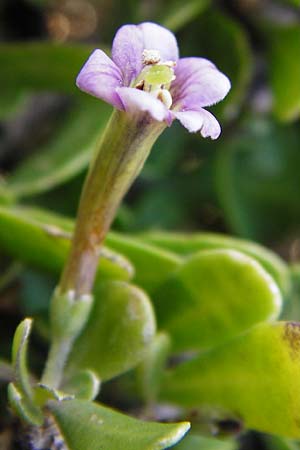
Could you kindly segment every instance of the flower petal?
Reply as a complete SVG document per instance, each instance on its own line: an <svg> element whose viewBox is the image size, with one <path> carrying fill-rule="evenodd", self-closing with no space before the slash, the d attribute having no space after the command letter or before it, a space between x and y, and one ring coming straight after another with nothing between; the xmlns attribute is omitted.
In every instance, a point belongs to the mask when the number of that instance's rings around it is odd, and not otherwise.
<svg viewBox="0 0 300 450"><path fill-rule="evenodd" d="M181 122L181 124L191 132L195 132L199 131L203 137L211 137L211 139L217 139L221 132L221 128L218 122L214 116L209 112L201 108L197 111L191 111L173 112L174 116Z"/></svg>
<svg viewBox="0 0 300 450"><path fill-rule="evenodd" d="M230 89L231 85L229 79L221 72L220 72L212 62L203 58L183 58L178 61L175 71L176 79L172 84L171 91L173 99L173 103L178 105L183 109L193 110L196 107L203 107L210 106L220 101L226 96Z"/></svg>
<svg viewBox="0 0 300 450"><path fill-rule="evenodd" d="M122 85L122 75L120 70L112 60L100 49L96 49L90 56L89 58L82 68L76 80L76 84L81 90L101 99L120 109L123 109L119 98L115 91L117 86L118 87Z"/></svg>
<svg viewBox="0 0 300 450"><path fill-rule="evenodd" d="M170 60L177 61L178 57L178 49L176 39L172 32L163 27L153 23L146 22L138 25L123 25L118 31L115 36L112 47L112 59L122 71L125 86L129 86L142 70L142 56L143 50L147 49L158 50L163 61Z"/></svg>
<svg viewBox="0 0 300 450"><path fill-rule="evenodd" d="M144 22L137 26L141 29L143 35L143 39L144 49L153 49L158 50L161 56L162 61L177 61L179 57L179 52L177 42L175 37L173 33L167 29L157 24L150 22Z"/></svg>
<svg viewBox="0 0 300 450"><path fill-rule="evenodd" d="M121 87L122 88L117 88L117 92L123 104L125 110L129 113L133 114L137 112L148 112L155 120L160 121L169 120L170 112L164 105L161 101L157 99L153 96L150 93L133 88Z"/></svg>
<svg viewBox="0 0 300 450"><path fill-rule="evenodd" d="M113 41L112 50L112 58L122 72L123 76L124 85L129 86L132 81L136 78L142 69L143 36L141 31L137 25L123 25L117 32Z"/></svg>

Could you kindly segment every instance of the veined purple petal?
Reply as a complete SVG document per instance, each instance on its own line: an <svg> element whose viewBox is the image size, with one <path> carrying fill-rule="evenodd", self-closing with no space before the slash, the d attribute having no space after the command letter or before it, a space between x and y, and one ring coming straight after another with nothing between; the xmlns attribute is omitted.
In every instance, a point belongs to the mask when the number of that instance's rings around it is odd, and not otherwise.
<svg viewBox="0 0 300 450"><path fill-rule="evenodd" d="M123 109L122 104L115 90L122 85L122 75L120 70L112 60L100 49L96 49L89 58L82 68L76 80L76 84L81 90L101 99L114 106L119 109Z"/></svg>
<svg viewBox="0 0 300 450"><path fill-rule="evenodd" d="M143 35L143 39L144 49L154 49L159 51L161 56L162 61L177 61L179 57L179 52L178 48L177 41L173 33L167 29L157 24L150 22L144 22L137 26L141 29Z"/></svg>
<svg viewBox="0 0 300 450"><path fill-rule="evenodd" d="M132 81L138 76L142 69L142 54L144 49L158 50L163 61L172 60L177 62L178 56L178 48L176 39L173 33L161 26L150 22L146 22L138 25L124 25L117 32L112 45L112 59L122 71L123 75L124 85L129 86Z"/></svg>
<svg viewBox="0 0 300 450"><path fill-rule="evenodd" d="M112 46L112 58L122 72L123 76L124 85L129 86L132 81L136 78L142 69L142 53L144 48L143 45L143 39L142 32L138 26L134 25L123 25L117 32L114 38Z"/></svg>
<svg viewBox="0 0 300 450"><path fill-rule="evenodd" d="M174 116L181 122L181 124L191 132L195 132L199 131L203 137L210 137L213 139L217 139L221 132L221 128L218 122L214 116L209 112L201 108L197 111L191 111L173 112Z"/></svg>
<svg viewBox="0 0 300 450"><path fill-rule="evenodd" d="M222 100L227 94L231 86L229 79L221 72L216 67L211 61L203 58L195 58L183 58L178 61L175 71L176 79L172 84L171 91L174 104L179 105L183 109L193 110L196 107L203 107L210 106Z"/></svg>
<svg viewBox="0 0 300 450"><path fill-rule="evenodd" d="M133 114L141 112L148 112L155 120L160 121L169 120L170 112L164 105L161 101L157 99L149 93L134 88L122 87L115 89L120 98L122 102L124 109L129 113Z"/></svg>

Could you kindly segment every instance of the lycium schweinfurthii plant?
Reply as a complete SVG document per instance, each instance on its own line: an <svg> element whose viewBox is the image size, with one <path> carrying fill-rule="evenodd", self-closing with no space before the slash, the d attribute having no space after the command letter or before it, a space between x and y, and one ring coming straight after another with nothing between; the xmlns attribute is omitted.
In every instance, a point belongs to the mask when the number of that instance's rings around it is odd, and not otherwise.
<svg viewBox="0 0 300 450"><path fill-rule="evenodd" d="M231 415L247 427L293 437L300 437L299 414L300 396L299 323L276 322L287 287L285 266L273 255L249 243L213 235L204 235L194 238L164 235L145 236L143 241L110 235L109 244L128 258L138 274L140 288L117 276L94 283L103 244L120 202L141 170L153 144L167 126L177 119L191 132L215 139L221 134L218 122L205 108L223 99L230 89L230 81L210 61L200 58L179 58L176 40L171 32L153 23L144 23L139 25L126 25L119 30L114 40L111 59L100 50L94 51L78 75L77 84L80 89L109 103L115 108L95 151L81 196L72 242L61 220L31 209L29 220L25 212L0 210L1 219L8 224L16 223L29 234L45 258L52 256L44 233L57 223L54 234L60 238L55 241L60 257L70 243L70 250L50 307L51 338L49 355L40 382L33 381L27 368L27 350L32 321L26 318L18 327L13 341L13 361L15 380L9 386L9 402L19 417L31 425L29 436L31 448L48 449L50 445L71 450L160 450L176 444L189 429L188 422L164 424L136 420L93 402L99 391L101 383L139 365L136 375L147 414L153 413L156 401L165 401L177 407L178 420L184 418L189 409L212 408L214 421ZM171 352L184 354L183 362L168 371L164 370L166 360ZM155 335L156 328L153 306L161 333ZM48 225L46 230L39 224L43 216ZM200 448L197 436L192 449ZM149 281L149 271L154 271L154 277ZM195 356L186 362L186 354ZM151 240L159 246L151 247Z"/></svg>
<svg viewBox="0 0 300 450"><path fill-rule="evenodd" d="M203 108L222 100L230 90L230 81L210 61L200 58L179 58L176 39L170 31L154 23L143 23L139 25L125 25L117 32L113 44L111 60L102 50L95 50L83 67L77 78L77 87L113 105L115 109L100 140L97 144L81 196L75 230L69 254L59 284L55 290L50 307L51 343L49 355L40 383L32 385L26 366L26 356L31 320L26 320L20 324L14 338L13 361L17 380L9 385L9 397L11 406L24 420L36 426L43 424L43 409L46 405L58 422L61 414L64 418L63 407L55 404L70 401L76 402L75 397L91 400L98 394L100 377L88 368L80 372L67 383L64 374L65 366L75 341L87 324L94 301L93 288L101 247L123 197L140 172L155 141L167 126L176 118L191 132L199 132L205 137L217 138L222 130L214 116ZM120 356L112 355L111 374L121 372L115 363L128 352L127 363L119 363L125 370L141 361L141 348L149 346L155 330L155 323L149 299L139 290L129 285L116 283L103 289L108 299L112 292L121 315L106 308L102 313L112 329L117 326L131 339L134 332L139 343L128 344L132 347L121 352ZM130 448L165 448L179 440L190 426L186 423L165 426L150 424L146 426L146 439L143 434L130 444ZM100 406L91 405L91 413L97 423L103 420L99 416ZM121 438L113 444L109 443L109 449L127 448ZM127 316L129 321L138 323L127 330L123 324ZM73 395L65 394L64 390L70 393L70 385ZM107 439L104 432L104 446ZM115 419L121 423L125 419Z"/></svg>
<svg viewBox="0 0 300 450"><path fill-rule="evenodd" d="M54 336L63 335L52 347L43 380L47 384L58 386L63 365L71 346L71 340L75 339L84 325L88 316L92 300L90 296L98 263L101 245L114 218L117 207L131 185L140 172L155 141L167 126L176 118L191 132L199 131L205 137L217 138L221 130L219 124L213 115L207 111L203 107L212 105L223 99L230 89L230 81L209 61L202 58L180 58L175 36L168 30L154 23L143 23L139 25L125 25L117 33L113 42L111 59L100 49L95 50L81 70L77 78L77 86L84 91L113 105L115 110L97 147L82 193L71 251L52 303L52 322L55 329L60 321L59 316L63 316L61 333L55 331ZM67 323L73 316L76 325L71 334L67 332L68 327Z"/></svg>

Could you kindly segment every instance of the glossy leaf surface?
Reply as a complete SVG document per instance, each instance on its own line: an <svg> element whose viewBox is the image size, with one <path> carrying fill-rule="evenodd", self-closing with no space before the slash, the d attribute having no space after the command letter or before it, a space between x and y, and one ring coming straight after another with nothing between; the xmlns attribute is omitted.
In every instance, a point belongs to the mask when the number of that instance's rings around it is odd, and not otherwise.
<svg viewBox="0 0 300 450"><path fill-rule="evenodd" d="M75 343L74 350L70 358L70 367L93 370L101 380L106 380L128 370L138 364L146 353L147 348L151 342L155 332L155 320L151 304L145 293L136 287L123 282L108 282L101 285L96 289L93 309L84 331Z"/></svg>
<svg viewBox="0 0 300 450"><path fill-rule="evenodd" d="M257 260L274 279L282 291L283 295L288 295L291 287L289 268L281 258L271 251L264 247L253 242L216 233L189 233L155 232L151 232L140 235L142 240L150 243L183 256L190 256L200 250L223 249L231 249L239 251L248 255Z"/></svg>
<svg viewBox="0 0 300 450"><path fill-rule="evenodd" d="M153 404L157 399L160 388L164 370L167 362L167 359L171 350L171 341L169 336L165 332L161 332L156 335L151 343L143 361L137 369L137 374L140 388L143 397L148 404Z"/></svg>
<svg viewBox="0 0 300 450"><path fill-rule="evenodd" d="M158 290L153 297L157 313L159 325L167 330L172 338L173 348L177 350L208 348L218 344L239 334L258 323L267 320L274 320L278 315L281 309L281 297L280 292L276 284L269 274L252 258L234 250L210 250L197 253L187 260Z"/></svg>
<svg viewBox="0 0 300 450"><path fill-rule="evenodd" d="M149 422L144 422L122 414L116 411L98 404L94 403L77 400L73 400L59 403L55 402L51 402L50 409L60 429L62 436L70 450L81 450L85 449L94 450L107 450L111 449L116 450L156 450L165 449L171 446L180 440L189 429L189 424L186 422L174 424L164 424Z"/></svg>
<svg viewBox="0 0 300 450"><path fill-rule="evenodd" d="M133 237L119 234L112 232L107 236L105 243L110 248L127 256L136 268L135 281L136 283L148 291L153 292L182 262L182 258L171 252L161 249L154 245L150 245L137 240Z"/></svg>
<svg viewBox="0 0 300 450"><path fill-rule="evenodd" d="M53 223L52 216L42 215L43 221L39 220L39 213L35 214L35 210L19 208L8 209L0 206L0 246L3 251L28 264L57 273L61 272L70 244L71 233L65 231ZM99 268L99 278L103 279L108 278L124 279L128 280L133 275L133 268L127 259L113 252L104 249L104 257L101 258ZM46 217L51 220L46 223Z"/></svg>
<svg viewBox="0 0 300 450"><path fill-rule="evenodd" d="M216 408L242 421L245 427L293 438L300 438L300 360L299 356L300 342L300 324L293 322L278 322L273 324L261 324L243 335L188 362L182 364L167 374L162 391L163 399L188 407L199 407L204 405Z"/></svg>

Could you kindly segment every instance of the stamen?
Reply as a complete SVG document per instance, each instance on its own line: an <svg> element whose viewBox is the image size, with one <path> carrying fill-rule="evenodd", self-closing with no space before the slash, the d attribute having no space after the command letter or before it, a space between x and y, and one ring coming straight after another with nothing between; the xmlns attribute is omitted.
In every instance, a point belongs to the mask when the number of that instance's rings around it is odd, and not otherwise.
<svg viewBox="0 0 300 450"><path fill-rule="evenodd" d="M166 107L169 110L172 105L172 97L169 91L165 89L161 89L158 94L157 97Z"/></svg>
<svg viewBox="0 0 300 450"><path fill-rule="evenodd" d="M140 90L144 90L145 82L144 80L140 80L135 86L135 88Z"/></svg>
<svg viewBox="0 0 300 450"><path fill-rule="evenodd" d="M143 65L151 65L159 63L161 60L160 52L158 50L150 49L145 49L142 54L142 61Z"/></svg>

